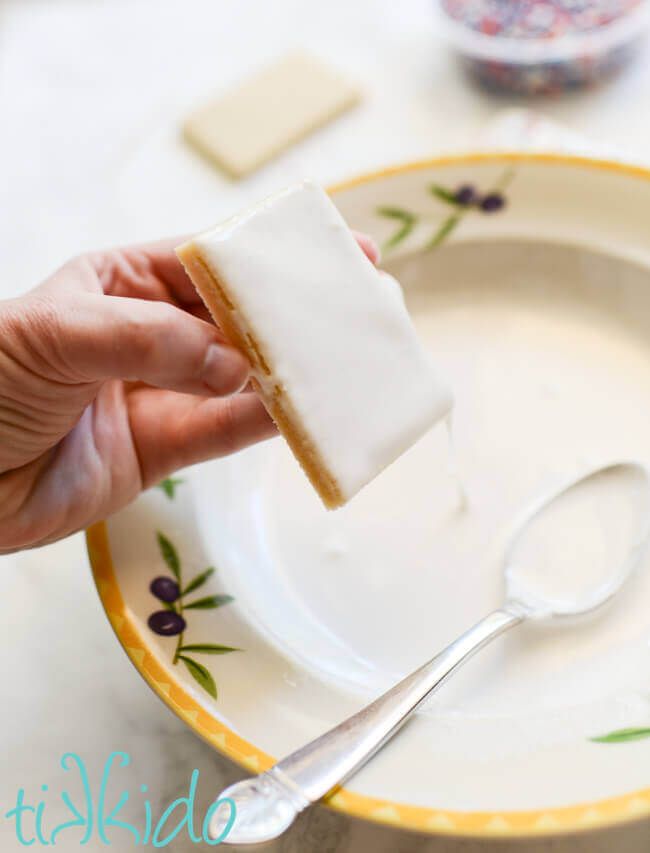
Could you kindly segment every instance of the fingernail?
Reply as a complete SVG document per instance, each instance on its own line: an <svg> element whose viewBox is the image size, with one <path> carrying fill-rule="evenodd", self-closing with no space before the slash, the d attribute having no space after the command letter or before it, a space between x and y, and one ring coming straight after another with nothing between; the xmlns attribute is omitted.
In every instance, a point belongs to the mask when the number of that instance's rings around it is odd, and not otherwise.
<svg viewBox="0 0 650 853"><path fill-rule="evenodd" d="M249 367L243 355L233 347L216 344L211 344L207 350L201 376L203 383L211 390L221 396L229 396L237 393L247 384L249 376Z"/></svg>

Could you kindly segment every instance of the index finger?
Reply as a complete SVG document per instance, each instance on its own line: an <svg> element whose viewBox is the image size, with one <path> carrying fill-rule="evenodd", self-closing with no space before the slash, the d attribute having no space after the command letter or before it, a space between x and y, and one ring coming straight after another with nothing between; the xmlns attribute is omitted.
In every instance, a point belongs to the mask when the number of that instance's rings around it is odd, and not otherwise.
<svg viewBox="0 0 650 853"><path fill-rule="evenodd" d="M149 266L151 270L169 290L170 294L178 305L189 308L203 305L201 298L176 254L175 249L190 238L186 235L148 243L125 247L119 251L132 267ZM373 264L377 264L379 257L379 249L373 238L368 235L352 231L360 247Z"/></svg>

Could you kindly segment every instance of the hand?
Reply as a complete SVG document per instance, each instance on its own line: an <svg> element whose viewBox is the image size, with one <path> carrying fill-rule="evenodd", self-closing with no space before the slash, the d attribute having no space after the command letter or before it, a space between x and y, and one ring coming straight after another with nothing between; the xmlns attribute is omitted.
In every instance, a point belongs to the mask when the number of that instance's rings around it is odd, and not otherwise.
<svg viewBox="0 0 650 853"><path fill-rule="evenodd" d="M71 261L29 295L0 303L0 554L52 542L112 514L176 469L232 452L276 434L276 428L248 382L249 364L240 352L228 344L208 313L173 251L179 240L90 254ZM377 252L369 238L357 237L370 260L376 261Z"/></svg>

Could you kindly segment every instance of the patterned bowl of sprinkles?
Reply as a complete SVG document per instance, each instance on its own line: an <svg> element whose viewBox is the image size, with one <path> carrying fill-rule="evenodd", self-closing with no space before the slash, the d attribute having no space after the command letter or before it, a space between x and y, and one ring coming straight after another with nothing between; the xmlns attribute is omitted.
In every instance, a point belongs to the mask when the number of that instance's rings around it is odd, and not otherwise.
<svg viewBox="0 0 650 853"><path fill-rule="evenodd" d="M650 14L650 2L646 0L437 0L436 4L442 29L459 54L471 77L489 90L527 95L549 95L596 84L617 72L634 54L646 33Z"/></svg>

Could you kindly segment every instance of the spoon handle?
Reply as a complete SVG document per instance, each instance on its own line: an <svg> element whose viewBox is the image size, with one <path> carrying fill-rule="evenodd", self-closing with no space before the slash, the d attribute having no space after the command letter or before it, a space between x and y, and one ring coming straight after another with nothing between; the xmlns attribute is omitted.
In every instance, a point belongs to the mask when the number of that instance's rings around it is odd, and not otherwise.
<svg viewBox="0 0 650 853"><path fill-rule="evenodd" d="M525 619L525 611L514 602L507 602L503 607L489 614L441 652L362 710L277 763L271 773L302 793L309 802L316 802L367 762L400 728L425 698L442 684L457 668L491 640Z"/></svg>

